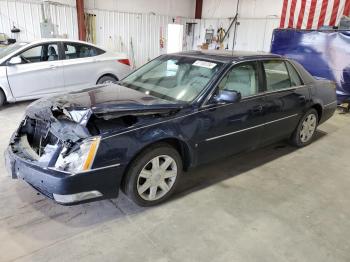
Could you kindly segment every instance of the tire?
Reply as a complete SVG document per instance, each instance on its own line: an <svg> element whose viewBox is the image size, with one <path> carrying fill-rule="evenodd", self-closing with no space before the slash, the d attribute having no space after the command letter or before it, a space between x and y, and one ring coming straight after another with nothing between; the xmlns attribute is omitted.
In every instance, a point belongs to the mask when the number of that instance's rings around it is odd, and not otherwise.
<svg viewBox="0 0 350 262"><path fill-rule="evenodd" d="M116 84L118 81L115 77L111 76L106 75L108 76L103 76L98 80L97 84Z"/></svg>
<svg viewBox="0 0 350 262"><path fill-rule="evenodd" d="M4 93L0 88L0 107L3 106L6 101L6 98Z"/></svg>
<svg viewBox="0 0 350 262"><path fill-rule="evenodd" d="M177 150L168 144L166 143L159 143L145 150L131 162L130 167L126 174L124 182L123 190L131 200L140 206L152 206L163 202L171 196L175 189L182 175L183 166L181 157ZM152 166L158 162L160 170ZM163 164L168 166L163 166L166 170L162 169L162 163ZM163 178L164 175L168 177Z"/></svg>
<svg viewBox="0 0 350 262"><path fill-rule="evenodd" d="M298 125L291 138L291 144L298 147L303 147L311 143L316 132L318 121L318 114L316 110L314 109L309 109L305 114L300 121Z"/></svg>

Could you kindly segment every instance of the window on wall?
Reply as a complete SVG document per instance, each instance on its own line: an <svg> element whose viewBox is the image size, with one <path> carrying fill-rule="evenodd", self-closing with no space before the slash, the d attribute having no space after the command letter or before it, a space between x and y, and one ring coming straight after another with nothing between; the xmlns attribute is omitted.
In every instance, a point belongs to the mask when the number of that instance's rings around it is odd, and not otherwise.
<svg viewBox="0 0 350 262"><path fill-rule="evenodd" d="M266 79L267 91L272 91L279 90L291 87L291 82L287 68L285 62L281 60L271 60L269 61L264 61L263 64L266 76Z"/></svg>
<svg viewBox="0 0 350 262"><path fill-rule="evenodd" d="M236 91L241 93L242 97L245 97L257 94L259 92L258 83L258 76L257 72L256 63L246 63L239 65L235 66L222 80L219 85L219 89L223 90L232 91Z"/></svg>

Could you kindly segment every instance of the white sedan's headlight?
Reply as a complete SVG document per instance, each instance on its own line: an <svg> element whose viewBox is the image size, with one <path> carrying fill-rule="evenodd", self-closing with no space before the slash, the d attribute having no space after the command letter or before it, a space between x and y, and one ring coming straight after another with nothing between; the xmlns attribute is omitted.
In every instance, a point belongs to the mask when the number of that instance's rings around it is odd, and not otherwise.
<svg viewBox="0 0 350 262"><path fill-rule="evenodd" d="M55 165L55 169L72 173L76 173L89 170L93 163L100 141L100 137L93 137L83 141L79 148L71 152L67 155L65 155L65 149L63 149L58 158Z"/></svg>

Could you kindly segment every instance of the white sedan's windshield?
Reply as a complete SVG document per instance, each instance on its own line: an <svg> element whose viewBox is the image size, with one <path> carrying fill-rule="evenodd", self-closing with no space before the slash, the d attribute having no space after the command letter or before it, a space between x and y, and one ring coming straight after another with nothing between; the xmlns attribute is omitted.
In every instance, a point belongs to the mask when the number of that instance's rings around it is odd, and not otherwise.
<svg viewBox="0 0 350 262"><path fill-rule="evenodd" d="M124 79L120 84L122 85L166 100L184 102L189 102L194 100L198 96L215 74L221 67L222 63L203 60L198 58L177 56L166 56L154 60L139 69Z"/></svg>
<svg viewBox="0 0 350 262"><path fill-rule="evenodd" d="M16 43L8 46L4 48L0 49L0 59L1 59L14 52L26 45L29 43L22 42L20 43Z"/></svg>

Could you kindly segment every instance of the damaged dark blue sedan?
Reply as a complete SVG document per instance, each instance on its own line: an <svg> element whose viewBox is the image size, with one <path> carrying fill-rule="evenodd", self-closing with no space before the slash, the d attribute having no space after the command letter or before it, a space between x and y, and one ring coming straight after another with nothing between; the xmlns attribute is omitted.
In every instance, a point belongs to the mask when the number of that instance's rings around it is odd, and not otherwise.
<svg viewBox="0 0 350 262"><path fill-rule="evenodd" d="M27 108L25 116L18 129L13 135L5 155L7 167L13 178L20 178L45 195L62 204L72 204L117 196L120 188L138 205L149 206L164 201L173 193L183 173L191 167L222 157L266 145L287 138L296 146L301 147L309 144L312 140L317 126L332 116L337 106L334 83L326 80L316 80L297 63L280 56L267 54L193 52L161 56L143 66L115 85L101 86L75 93L38 100Z"/></svg>

